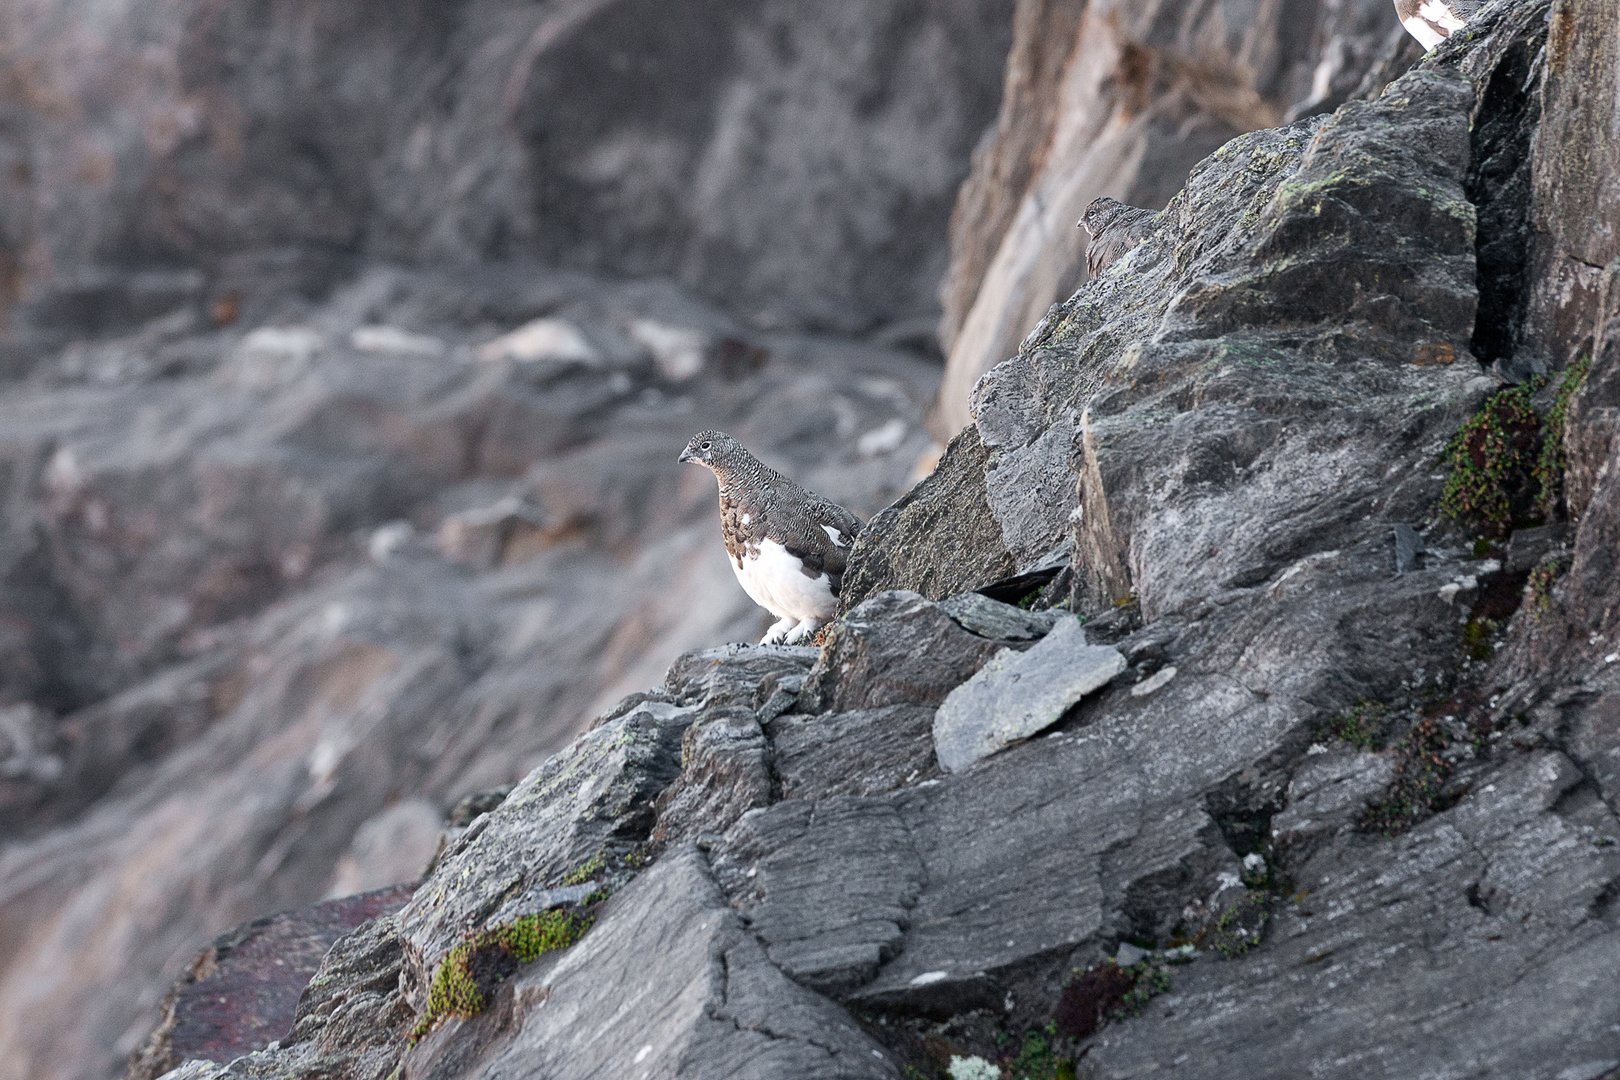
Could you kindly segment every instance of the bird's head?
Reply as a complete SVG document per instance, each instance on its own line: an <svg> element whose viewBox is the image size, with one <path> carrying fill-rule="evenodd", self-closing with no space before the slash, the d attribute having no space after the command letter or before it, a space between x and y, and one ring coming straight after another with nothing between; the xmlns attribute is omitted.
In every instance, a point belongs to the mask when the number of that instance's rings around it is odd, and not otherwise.
<svg viewBox="0 0 1620 1080"><path fill-rule="evenodd" d="M1079 225L1085 228L1090 236L1094 238L1098 236L1113 223L1122 212L1131 209L1128 205L1108 197L1100 197L1093 200L1085 210Z"/></svg>
<svg viewBox="0 0 1620 1080"><path fill-rule="evenodd" d="M747 453L740 443L725 433L715 430L706 430L694 435L679 457L678 461L698 463L718 472L742 455Z"/></svg>

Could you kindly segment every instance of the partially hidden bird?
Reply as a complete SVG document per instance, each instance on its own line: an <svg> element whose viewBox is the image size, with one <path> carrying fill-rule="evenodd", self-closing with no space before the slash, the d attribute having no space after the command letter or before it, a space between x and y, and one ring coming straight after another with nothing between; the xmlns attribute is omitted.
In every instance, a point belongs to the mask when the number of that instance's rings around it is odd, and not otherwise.
<svg viewBox="0 0 1620 1080"><path fill-rule="evenodd" d="M1482 0L1393 0L1399 20L1408 32L1427 49L1433 48L1463 26L1483 5Z"/></svg>
<svg viewBox="0 0 1620 1080"><path fill-rule="evenodd" d="M778 619L761 639L761 644L794 643L807 640L836 615L837 602L848 557L863 523L852 512L805 488L759 461L734 438L715 429L695 434L677 460L706 466L718 479L722 537L735 574L748 596Z"/></svg>
<svg viewBox="0 0 1620 1080"><path fill-rule="evenodd" d="M1086 251L1087 266L1092 278L1099 276L1107 266L1123 256L1145 239L1159 217L1159 212L1129 205L1108 197L1098 197L1088 205L1078 225L1086 229L1090 237Z"/></svg>

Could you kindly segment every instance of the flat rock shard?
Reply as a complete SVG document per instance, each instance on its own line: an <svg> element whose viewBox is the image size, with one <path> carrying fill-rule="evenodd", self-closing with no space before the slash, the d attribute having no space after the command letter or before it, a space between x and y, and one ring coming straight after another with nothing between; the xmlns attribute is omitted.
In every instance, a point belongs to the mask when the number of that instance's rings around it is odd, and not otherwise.
<svg viewBox="0 0 1620 1080"><path fill-rule="evenodd" d="M945 771L956 772L1054 724L1069 708L1087 694L1104 686L1127 668L1125 658L1113 647L1087 645L1080 620L1065 616L1041 642L1025 652L1004 649L989 660L977 674L950 693L934 715L933 732L936 754Z"/></svg>

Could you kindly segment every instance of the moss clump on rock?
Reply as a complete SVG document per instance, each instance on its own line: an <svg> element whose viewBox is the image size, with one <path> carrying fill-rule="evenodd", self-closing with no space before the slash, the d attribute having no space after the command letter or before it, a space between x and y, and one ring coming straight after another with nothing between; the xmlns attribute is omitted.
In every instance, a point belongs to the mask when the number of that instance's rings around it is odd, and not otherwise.
<svg viewBox="0 0 1620 1080"><path fill-rule="evenodd" d="M1570 557L1565 556L1540 563L1530 573L1526 587L1529 609L1535 616L1539 617L1550 612L1553 606L1552 589L1556 582L1571 565Z"/></svg>
<svg viewBox="0 0 1620 1080"><path fill-rule="evenodd" d="M472 934L447 954L437 968L429 994L428 1008L410 1034L412 1042L422 1039L443 1016L473 1018L489 1008L489 986L504 979L518 964L532 962L547 952L572 946L591 926L595 917L580 911L552 910L521 917L508 924Z"/></svg>
<svg viewBox="0 0 1620 1080"><path fill-rule="evenodd" d="M1545 422L1542 449L1533 472L1539 487L1538 507L1543 514L1550 516L1558 509L1563 497L1563 479L1567 461L1563 443L1564 432L1569 406L1574 395L1584 383L1592 361L1591 351L1587 351L1567 368L1559 384L1554 401Z"/></svg>
<svg viewBox="0 0 1620 1080"><path fill-rule="evenodd" d="M1246 953L1262 940L1265 925L1270 919L1269 903L1271 898L1266 894L1250 890L1243 898L1224 911L1214 925L1208 929L1201 944L1224 959L1234 959Z"/></svg>
<svg viewBox="0 0 1620 1080"><path fill-rule="evenodd" d="M1333 736L1363 751L1373 750L1382 742L1387 712L1387 708L1380 701L1362 700L1332 718L1329 722L1329 730Z"/></svg>
<svg viewBox="0 0 1620 1080"><path fill-rule="evenodd" d="M1488 399L1482 409L1462 425L1442 455L1442 464L1451 467L1440 501L1441 512L1459 522L1475 526L1490 535L1505 536L1512 529L1517 504L1527 504L1533 465L1541 445L1542 420L1531 405L1531 398L1546 380L1538 377L1522 385L1499 392Z"/></svg>

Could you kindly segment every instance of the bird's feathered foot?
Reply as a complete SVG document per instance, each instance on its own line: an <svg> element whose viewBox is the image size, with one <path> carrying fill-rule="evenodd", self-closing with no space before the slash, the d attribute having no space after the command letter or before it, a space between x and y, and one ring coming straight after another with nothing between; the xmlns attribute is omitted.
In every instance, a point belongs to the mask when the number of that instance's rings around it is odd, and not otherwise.
<svg viewBox="0 0 1620 1080"><path fill-rule="evenodd" d="M785 636L783 643L793 645L808 641L813 638L822 625L827 621L813 618L806 618L798 622Z"/></svg>
<svg viewBox="0 0 1620 1080"><path fill-rule="evenodd" d="M790 617L780 619L769 628L759 643L763 645L771 645L782 644L800 624Z"/></svg>

